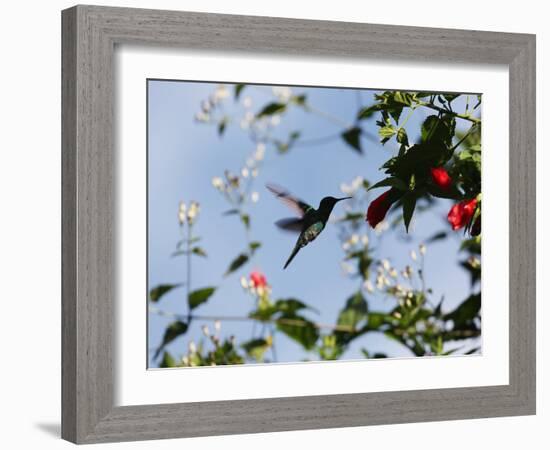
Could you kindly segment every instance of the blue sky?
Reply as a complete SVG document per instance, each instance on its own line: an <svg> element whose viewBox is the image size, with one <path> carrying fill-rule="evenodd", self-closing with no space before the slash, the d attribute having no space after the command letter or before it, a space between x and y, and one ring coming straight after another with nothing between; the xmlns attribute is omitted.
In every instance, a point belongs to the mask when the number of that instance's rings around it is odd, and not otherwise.
<svg viewBox="0 0 550 450"><path fill-rule="evenodd" d="M252 297L243 292L238 278L256 268L266 274L275 298L296 297L318 309L320 314L310 316L318 322L334 323L346 299L357 289L358 281L345 276L340 266L343 254L336 225L330 223L318 239L300 252L286 271L282 269L297 236L279 231L273 224L278 219L293 215L266 190L265 183L275 182L315 206L326 195L343 196L339 186L359 175L374 183L384 177L379 168L396 150L396 142L390 141L384 147L368 139L362 140L364 155L359 155L338 137L315 145L297 146L284 155L279 155L268 145L264 163L253 189L259 193L259 201L249 209L252 219L251 239L262 242L262 247L252 262L228 277L222 277L231 260L246 248L243 228L237 217L221 215L229 208L223 197L211 184L212 177L222 176L226 169L238 173L256 146L236 122L229 125L223 136L219 137L215 127L194 121L201 104L218 86L211 83L149 80L148 184L148 282L150 288L162 283L177 283L186 279L185 257L171 257L181 236L177 216L179 202L200 201L201 213L195 229L208 258L193 257L192 289L208 286L218 286L215 295L195 312L202 315L246 316L254 306ZM428 245L425 264L426 284L434 290L434 302L445 296L444 309L452 309L470 293L469 277L458 265L459 236ZM411 263L410 252L436 232L448 229L445 219L451 201L438 200L436 206L426 213L416 214L411 232L406 240L403 232L386 232L377 246L375 256L387 258L398 270ZM360 105L371 105L375 91L364 90L292 87L293 94L306 94L310 105L351 125ZM293 108L285 114L274 133L281 138L299 128L303 140L336 135L342 131L342 125L318 115ZM391 356L411 356L408 350L382 336L372 334L357 340L343 358L361 358L360 348L364 347L373 352L385 352ZM251 86L244 89L237 105L232 96L225 101L225 113L243 112L243 99L252 103L251 111L256 112L274 97L270 86ZM313 358L279 332L276 337L277 361L284 362ZM186 335L166 347L174 356L185 353L190 340L200 342L203 337L200 326L205 323L212 329L212 322L194 321ZM183 315L187 312L185 289L176 289L163 297L158 308ZM160 343L165 327L172 319L149 313L148 345L151 350ZM236 335L238 343L251 338L252 324L244 322L222 322L222 336ZM410 141L415 141L424 113L419 109L406 124ZM392 300L367 295L371 309L388 309L393 306ZM364 124L367 131L376 136L374 120ZM336 206L333 217L343 214L343 202ZM373 191L374 197L383 191Z"/></svg>

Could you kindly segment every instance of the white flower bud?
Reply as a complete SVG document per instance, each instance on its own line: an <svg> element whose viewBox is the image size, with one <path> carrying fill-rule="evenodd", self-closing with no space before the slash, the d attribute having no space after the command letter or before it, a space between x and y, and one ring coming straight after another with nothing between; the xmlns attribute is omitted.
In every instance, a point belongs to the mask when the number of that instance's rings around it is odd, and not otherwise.
<svg viewBox="0 0 550 450"><path fill-rule="evenodd" d="M420 244L419 249L419 251L421 255L425 255L426 253L426 248L425 244Z"/></svg>
<svg viewBox="0 0 550 450"><path fill-rule="evenodd" d="M217 176L212 178L212 183L213 187L221 191L223 191L225 184L221 177L217 177Z"/></svg>
<svg viewBox="0 0 550 450"><path fill-rule="evenodd" d="M411 250L410 255L412 260L415 261L417 260L417 255L415 251L413 250Z"/></svg>
<svg viewBox="0 0 550 450"><path fill-rule="evenodd" d="M180 225L183 225L185 223L186 217L186 206L184 202L180 202L179 205L178 214L178 218Z"/></svg>
<svg viewBox="0 0 550 450"><path fill-rule="evenodd" d="M256 147L256 150L254 154L254 158L258 161L264 160L263 159L265 155L265 144L261 143L258 143Z"/></svg>
<svg viewBox="0 0 550 450"><path fill-rule="evenodd" d="M259 193L255 191L253 193L252 191L251 197L251 201L254 203L258 202L259 198Z"/></svg>
<svg viewBox="0 0 550 450"><path fill-rule="evenodd" d="M251 108L252 104L252 100L250 96L246 96L243 100L243 106L248 109L249 108Z"/></svg>
<svg viewBox="0 0 550 450"><path fill-rule="evenodd" d="M364 288L370 293L374 292L374 287L371 281L370 280L366 280L364 283Z"/></svg>

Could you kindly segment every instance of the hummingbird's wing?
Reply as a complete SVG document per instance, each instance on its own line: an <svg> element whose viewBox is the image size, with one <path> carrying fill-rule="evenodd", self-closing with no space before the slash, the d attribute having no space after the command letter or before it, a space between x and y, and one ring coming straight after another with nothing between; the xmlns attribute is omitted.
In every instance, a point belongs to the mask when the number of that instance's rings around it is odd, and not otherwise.
<svg viewBox="0 0 550 450"><path fill-rule="evenodd" d="M278 198L291 208L302 218L308 210L313 209L310 205L300 199L295 197L289 192L285 189L275 185L271 184L267 184L266 187Z"/></svg>
<svg viewBox="0 0 550 450"><path fill-rule="evenodd" d="M278 227L286 231L299 232L303 231L304 220L301 218L289 218L285 219L282 219L274 223L278 226Z"/></svg>

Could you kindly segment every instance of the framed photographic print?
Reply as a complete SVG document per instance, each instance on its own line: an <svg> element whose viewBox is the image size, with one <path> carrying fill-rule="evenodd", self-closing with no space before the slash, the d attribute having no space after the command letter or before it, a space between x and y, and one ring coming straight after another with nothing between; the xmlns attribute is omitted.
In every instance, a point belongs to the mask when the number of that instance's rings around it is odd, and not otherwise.
<svg viewBox="0 0 550 450"><path fill-rule="evenodd" d="M63 438L79 443L184 437L530 414L535 413L535 37L530 35L85 6L63 10Z"/></svg>

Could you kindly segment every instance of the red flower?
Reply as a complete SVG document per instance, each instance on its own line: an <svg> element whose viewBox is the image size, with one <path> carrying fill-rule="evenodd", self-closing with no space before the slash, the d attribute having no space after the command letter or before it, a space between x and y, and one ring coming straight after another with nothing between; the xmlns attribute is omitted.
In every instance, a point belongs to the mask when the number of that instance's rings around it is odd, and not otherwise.
<svg viewBox="0 0 550 450"><path fill-rule="evenodd" d="M457 230L467 225L471 220L474 214L477 203L477 199L473 199L465 200L457 204L453 205L448 214L448 220L451 225L453 230Z"/></svg>
<svg viewBox="0 0 550 450"><path fill-rule="evenodd" d="M389 195L390 191L387 191L381 195L370 203L366 216L366 220L372 228L375 228L384 218L391 205L391 201L389 201Z"/></svg>
<svg viewBox="0 0 550 450"><path fill-rule="evenodd" d="M431 177L434 184L443 190L449 190L452 184L452 180L445 168L441 167L434 168L430 168Z"/></svg>
<svg viewBox="0 0 550 450"><path fill-rule="evenodd" d="M267 285L267 281L265 275L258 271L253 271L250 275L250 279L252 287L257 288L265 288Z"/></svg>

